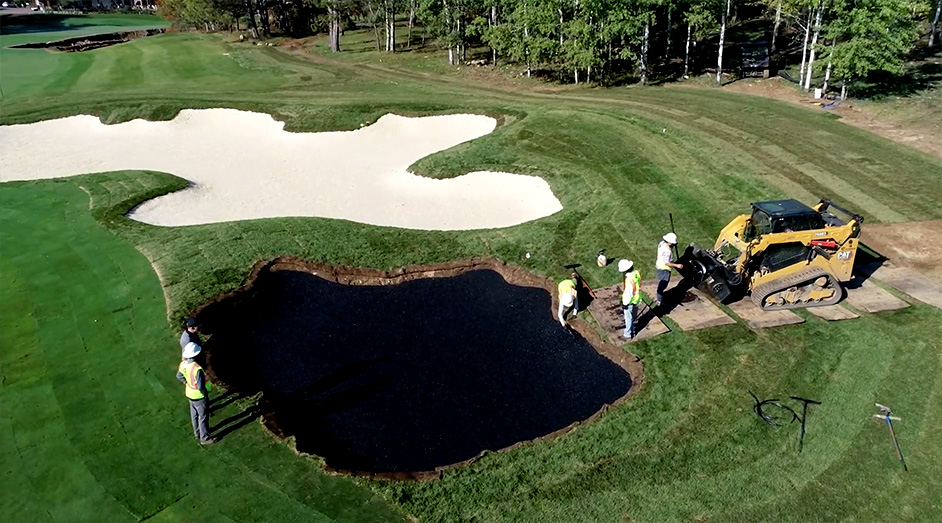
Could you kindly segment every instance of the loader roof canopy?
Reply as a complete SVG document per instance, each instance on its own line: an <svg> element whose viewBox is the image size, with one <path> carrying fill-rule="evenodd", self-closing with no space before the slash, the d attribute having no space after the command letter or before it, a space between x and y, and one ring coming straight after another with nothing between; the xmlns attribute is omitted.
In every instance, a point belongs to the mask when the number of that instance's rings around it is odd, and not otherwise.
<svg viewBox="0 0 942 523"><path fill-rule="evenodd" d="M763 212L773 218L800 216L815 215L819 215L815 210L796 200L790 199L785 200L780 200L760 202L756 202L752 204L754 208Z"/></svg>

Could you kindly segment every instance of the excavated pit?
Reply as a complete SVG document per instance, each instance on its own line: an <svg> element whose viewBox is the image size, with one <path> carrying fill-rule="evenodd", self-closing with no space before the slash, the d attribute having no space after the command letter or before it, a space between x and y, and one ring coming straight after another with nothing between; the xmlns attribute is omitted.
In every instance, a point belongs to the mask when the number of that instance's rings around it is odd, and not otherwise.
<svg viewBox="0 0 942 523"><path fill-rule="evenodd" d="M196 312L206 335L206 365L211 376L241 394L262 393L260 405L264 424L279 437L293 437L297 451L322 457L330 471L397 478L433 478L445 469L468 463L487 451L507 450L526 442L556 436L601 414L607 406L623 401L639 388L644 377L637 357L604 342L582 321L574 321L575 333L563 329L554 318L553 282L494 260L474 260L386 272L356 268L335 267L282 257L256 266L247 287L206 304Z"/></svg>
<svg viewBox="0 0 942 523"><path fill-rule="evenodd" d="M131 40L164 33L165 29L159 28L152 29L90 35L46 42L38 42L9 46L13 49L48 49L63 52L82 52L127 42Z"/></svg>

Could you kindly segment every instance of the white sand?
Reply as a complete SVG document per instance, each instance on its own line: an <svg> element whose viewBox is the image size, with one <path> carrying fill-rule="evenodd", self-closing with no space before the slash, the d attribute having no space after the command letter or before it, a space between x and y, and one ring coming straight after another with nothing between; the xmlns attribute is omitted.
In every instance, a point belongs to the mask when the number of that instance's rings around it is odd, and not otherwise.
<svg viewBox="0 0 942 523"><path fill-rule="evenodd" d="M460 230L511 226L553 214L563 207L542 178L497 172L473 172L449 180L436 180L413 175L405 169L418 159L492 132L496 125L495 119L477 115L454 115L413 118L387 114L372 125L352 132L291 133L269 115L228 109L184 110L172 121L162 122L139 120L104 126L97 117L83 115L22 125L0 126L0 181L47 179L118 170L151 170L171 173L193 182L189 188L144 202L129 215L135 220L159 226L179 226L276 217L322 217L346 219L363 223L429 230Z"/></svg>

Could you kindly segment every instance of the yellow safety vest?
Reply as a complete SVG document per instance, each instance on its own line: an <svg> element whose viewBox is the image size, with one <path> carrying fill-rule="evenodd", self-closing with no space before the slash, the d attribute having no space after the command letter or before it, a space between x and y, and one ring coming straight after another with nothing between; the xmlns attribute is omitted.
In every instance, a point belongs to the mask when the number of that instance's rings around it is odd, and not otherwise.
<svg viewBox="0 0 942 523"><path fill-rule="evenodd" d="M640 288L641 277L639 271L635 270L630 272L626 273L624 283L624 291L622 301L624 305L637 305L641 301Z"/></svg>
<svg viewBox="0 0 942 523"><path fill-rule="evenodd" d="M199 400L205 397L198 387L198 373L203 371L201 367L197 362L190 362L182 361L178 370L183 376L185 380L185 394L188 399L193 400ZM208 392L210 386L204 375L204 382Z"/></svg>
<svg viewBox="0 0 942 523"><path fill-rule="evenodd" d="M564 296L569 295L573 295L575 298L577 293L576 288L576 282L571 279L567 279L562 281L558 285L558 292L560 301L562 301Z"/></svg>

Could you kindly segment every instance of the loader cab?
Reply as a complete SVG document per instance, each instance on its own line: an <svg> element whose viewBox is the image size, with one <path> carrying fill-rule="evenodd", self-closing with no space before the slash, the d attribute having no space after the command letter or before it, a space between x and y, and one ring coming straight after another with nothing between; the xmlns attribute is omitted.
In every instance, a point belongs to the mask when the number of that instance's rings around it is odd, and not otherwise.
<svg viewBox="0 0 942 523"><path fill-rule="evenodd" d="M769 234L822 229L826 226L820 213L798 201L790 199L752 203L753 210L751 218L745 232L746 241L751 241L763 235Z"/></svg>

